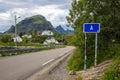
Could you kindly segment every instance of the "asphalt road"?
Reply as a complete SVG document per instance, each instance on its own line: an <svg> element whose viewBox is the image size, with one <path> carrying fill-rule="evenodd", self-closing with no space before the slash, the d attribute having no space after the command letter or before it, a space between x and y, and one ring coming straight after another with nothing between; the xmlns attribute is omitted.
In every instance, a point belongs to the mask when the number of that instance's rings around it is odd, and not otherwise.
<svg viewBox="0 0 120 80"><path fill-rule="evenodd" d="M23 79L27 78L39 70L43 68L41 67L43 67L57 58L74 49L74 47L66 46L68 47L63 48L48 50L44 51L36 52L29 54L27 54L15 56L3 58L0 59L0 80L25 80Z"/></svg>

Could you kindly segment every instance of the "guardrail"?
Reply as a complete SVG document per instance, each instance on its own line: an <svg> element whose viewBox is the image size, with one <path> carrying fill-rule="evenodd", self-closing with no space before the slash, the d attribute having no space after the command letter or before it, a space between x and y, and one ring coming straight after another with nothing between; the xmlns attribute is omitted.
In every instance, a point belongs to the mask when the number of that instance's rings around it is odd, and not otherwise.
<svg viewBox="0 0 120 80"><path fill-rule="evenodd" d="M44 46L36 48L30 48L18 49L20 48L16 49L10 49L0 50L0 56L8 56L17 55L25 53L38 51L50 49L58 48L65 47L64 45L59 45L55 46Z"/></svg>

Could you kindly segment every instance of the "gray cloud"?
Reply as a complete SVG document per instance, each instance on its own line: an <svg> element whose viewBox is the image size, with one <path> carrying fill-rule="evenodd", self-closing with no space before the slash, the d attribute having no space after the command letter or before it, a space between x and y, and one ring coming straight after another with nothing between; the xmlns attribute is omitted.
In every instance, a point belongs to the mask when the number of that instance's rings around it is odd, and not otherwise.
<svg viewBox="0 0 120 80"><path fill-rule="evenodd" d="M71 0L4 0L0 2L1 5L0 6L2 9L2 11L8 10L14 8L28 8L36 6L40 6L53 5L63 5L63 8L69 8L70 6L70 4ZM1 9L0 11L1 13Z"/></svg>

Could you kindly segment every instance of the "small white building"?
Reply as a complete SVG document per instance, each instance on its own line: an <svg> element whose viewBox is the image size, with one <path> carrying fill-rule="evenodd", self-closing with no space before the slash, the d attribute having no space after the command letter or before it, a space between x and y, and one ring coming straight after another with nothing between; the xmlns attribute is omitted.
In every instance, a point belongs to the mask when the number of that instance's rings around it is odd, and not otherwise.
<svg viewBox="0 0 120 80"><path fill-rule="evenodd" d="M56 38L52 37L51 38L47 38L44 42L43 44L46 45L53 43L58 44L58 41L54 39Z"/></svg>
<svg viewBox="0 0 120 80"><path fill-rule="evenodd" d="M46 35L50 36L51 34L51 36L54 35L52 31L48 30L44 30L46 31L43 31L41 35Z"/></svg>
<svg viewBox="0 0 120 80"><path fill-rule="evenodd" d="M28 35L26 34L21 37L25 38L25 37L29 39L30 38L32 38L32 35Z"/></svg>
<svg viewBox="0 0 120 80"><path fill-rule="evenodd" d="M22 38L19 36L16 37L12 39L14 40L12 41L17 42L22 42Z"/></svg>

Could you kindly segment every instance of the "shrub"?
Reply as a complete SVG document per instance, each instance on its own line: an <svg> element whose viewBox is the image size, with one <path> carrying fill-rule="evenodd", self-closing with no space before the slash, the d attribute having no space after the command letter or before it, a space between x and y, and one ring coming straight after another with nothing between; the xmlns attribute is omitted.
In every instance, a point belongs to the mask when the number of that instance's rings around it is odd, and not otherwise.
<svg viewBox="0 0 120 80"><path fill-rule="evenodd" d="M118 75L118 70L120 70L120 49L119 51L120 46L118 45L116 46L114 46L113 50L114 48L114 52L116 55L113 59L113 63L105 72L103 76L103 80L120 80L120 75Z"/></svg>
<svg viewBox="0 0 120 80"><path fill-rule="evenodd" d="M84 54L80 53L79 49L77 49L74 54L73 54L68 62L67 67L68 70L72 70L76 71L82 69L83 69L83 58L82 60L83 56L82 55Z"/></svg>

